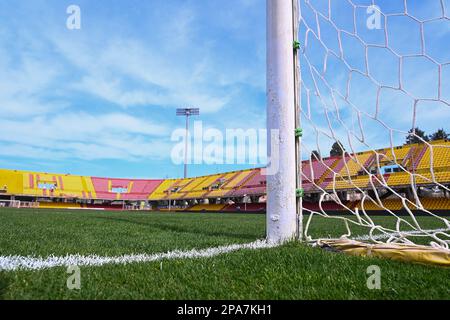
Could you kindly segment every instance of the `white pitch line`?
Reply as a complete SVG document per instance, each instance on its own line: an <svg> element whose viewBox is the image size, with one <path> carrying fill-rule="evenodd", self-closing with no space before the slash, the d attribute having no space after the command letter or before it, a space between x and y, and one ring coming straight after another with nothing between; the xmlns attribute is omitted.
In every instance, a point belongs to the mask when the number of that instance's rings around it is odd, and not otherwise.
<svg viewBox="0 0 450 320"><path fill-rule="evenodd" d="M162 260L181 259L207 258L244 249L256 249L271 248L276 246L276 244L269 243L264 240L259 240L254 242L245 244L236 244L197 250L197 249L186 251L177 250L165 253L147 254L134 254L111 257L94 255L84 256L78 254L74 255L58 256L53 255L45 258L41 257L27 256L0 256L0 271L31 270L39 270L57 267L80 266L101 266L107 264L124 264L154 262Z"/></svg>
<svg viewBox="0 0 450 320"><path fill-rule="evenodd" d="M148 254L132 254L113 257L93 255L85 256L77 254L73 255L59 256L52 255L48 257L22 256L15 255L5 256L0 256L0 271L31 270L39 270L57 267L80 266L100 266L108 264L123 264L154 262L162 260L181 259L207 258L244 249L255 249L272 248L277 246L277 244L269 243L264 240L259 240L254 242L245 244L238 244L202 249L194 249L187 251L176 250L164 253ZM437 233L450 231L450 229L437 229L435 230L429 230L404 232L404 234L409 235L424 233ZM376 240L388 238L393 235L398 235L398 233L382 234L373 236L372 239ZM369 235L353 237L353 240L371 240Z"/></svg>

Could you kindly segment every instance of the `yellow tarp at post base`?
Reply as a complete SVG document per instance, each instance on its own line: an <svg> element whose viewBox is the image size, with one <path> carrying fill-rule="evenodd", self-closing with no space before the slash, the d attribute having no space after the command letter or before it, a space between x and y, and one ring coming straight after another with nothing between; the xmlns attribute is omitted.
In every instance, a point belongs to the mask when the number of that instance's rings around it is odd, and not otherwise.
<svg viewBox="0 0 450 320"><path fill-rule="evenodd" d="M321 247L330 247L340 252L352 255L359 256L376 257L418 263L450 267L450 250L436 248L416 245L396 244L372 244L346 239L340 239L338 240L319 240L317 244Z"/></svg>

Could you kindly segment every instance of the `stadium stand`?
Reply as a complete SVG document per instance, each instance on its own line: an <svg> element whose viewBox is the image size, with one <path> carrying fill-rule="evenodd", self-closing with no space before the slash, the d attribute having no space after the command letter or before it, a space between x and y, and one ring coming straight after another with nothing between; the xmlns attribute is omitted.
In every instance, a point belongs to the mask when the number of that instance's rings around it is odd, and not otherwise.
<svg viewBox="0 0 450 320"><path fill-rule="evenodd" d="M77 203L72 203L54 202L39 202L38 208L55 209L79 209L82 207L81 204Z"/></svg>
<svg viewBox="0 0 450 320"><path fill-rule="evenodd" d="M224 204L197 204L199 205L195 205L188 209L188 211L212 211L210 212L216 211L218 212L223 210L226 205Z"/></svg>
<svg viewBox="0 0 450 320"><path fill-rule="evenodd" d="M97 198L111 200L147 200L150 195L163 180L141 180L119 179L115 179L92 177L92 183L94 187Z"/></svg>
<svg viewBox="0 0 450 320"><path fill-rule="evenodd" d="M23 186L23 176L20 172L9 170L4 170L0 169L0 192L4 194L8 194L19 195L24 193Z"/></svg>
<svg viewBox="0 0 450 320"><path fill-rule="evenodd" d="M227 189L229 191L225 194L227 195L231 195L232 194L234 190L239 189L244 182L253 174L253 170L246 170L244 171L237 172L237 173L225 187L226 191Z"/></svg>
<svg viewBox="0 0 450 320"><path fill-rule="evenodd" d="M265 169L259 168L252 171L252 172L243 182L238 188L230 192L229 195L236 197L242 197L246 195L262 195L266 193L266 183L265 172L264 174Z"/></svg>
<svg viewBox="0 0 450 320"><path fill-rule="evenodd" d="M168 195L170 189L176 185L176 183L180 180L174 179L167 179L163 181L162 181L149 196L148 200L160 200L165 199Z"/></svg>
<svg viewBox="0 0 450 320"><path fill-rule="evenodd" d="M422 206L426 209L432 211L439 211L450 210L450 199L446 198L425 198L421 199ZM404 205L400 199L383 199L383 206L388 209L393 211L402 210ZM378 204L376 204L371 201L364 201L364 209L367 211L383 211L384 209ZM407 203L409 209L417 210L417 207L409 203ZM360 202L356 205L361 209L363 204Z"/></svg>
<svg viewBox="0 0 450 320"><path fill-rule="evenodd" d="M328 211L338 211L342 210L342 207L335 202L334 201L330 201L322 202L322 204L316 203L305 201L303 204L304 208L308 210L319 212L321 211L320 206L323 210ZM346 202L343 204L350 206L350 204Z"/></svg>
<svg viewBox="0 0 450 320"><path fill-rule="evenodd" d="M14 170L0 169L0 200L16 200L28 203L40 202L40 208L75 208L113 210L121 210L125 208L139 208L169 210L214 211L243 211L245 206L248 211L264 211L265 205L262 200L266 192L266 180L264 167L247 170L237 171L183 179L121 179L81 176L66 174L55 174ZM329 192L333 190L339 194L343 203L350 200L345 198L346 193L355 192L355 185L362 192L369 192L374 188L393 188L400 192L406 192L413 181L417 187L425 188L436 183L448 186L450 182L450 142L445 140L421 144L415 144L339 156L303 161L302 165L303 171L302 180L305 196L304 205L306 209L319 211L318 198L322 189ZM426 209L435 210L450 210L450 202L446 190L441 198L423 197L423 204ZM383 204L387 209L398 210L403 206L395 199L383 199ZM322 209L330 211L339 210L332 202L322 202ZM363 207L368 211L380 210L377 204L366 202ZM244 204L244 197L250 198L250 203ZM361 207L361 203L356 200L350 201L356 201L353 205ZM205 199L210 199L209 204L203 204ZM313 188L313 183L318 186Z"/></svg>
<svg viewBox="0 0 450 320"><path fill-rule="evenodd" d="M210 189L206 196L208 197L217 198L223 197L227 192L226 190L225 192L225 188L230 182L232 180L236 177L237 173L238 172L228 172L230 173L226 173L216 181L215 182L211 184Z"/></svg>
<svg viewBox="0 0 450 320"><path fill-rule="evenodd" d="M387 179L387 181L390 186L394 186L409 185L411 182L412 177L410 174L406 173L396 173L398 174L393 174L388 176Z"/></svg>
<svg viewBox="0 0 450 320"><path fill-rule="evenodd" d="M223 211L228 212L265 212L266 208L266 204L264 203L246 203L248 204L242 203L230 204L223 208Z"/></svg>
<svg viewBox="0 0 450 320"><path fill-rule="evenodd" d="M426 148L424 153L419 164L418 164L417 169L419 172L422 168L428 171L431 169L431 163L434 170L436 169L449 166L450 152L450 148L447 148L436 146L433 148Z"/></svg>
<svg viewBox="0 0 450 320"><path fill-rule="evenodd" d="M234 189L236 185L243 181L248 174L248 171L236 171L234 172L226 173L217 181L211 185L211 191L206 194L206 198L220 198L224 197L228 194Z"/></svg>
<svg viewBox="0 0 450 320"><path fill-rule="evenodd" d="M193 182L192 187L188 188L188 190L181 190L182 193L184 193L183 199L194 199L203 198L209 191L210 186L223 176L223 174L217 174L215 175L196 178L194 184Z"/></svg>

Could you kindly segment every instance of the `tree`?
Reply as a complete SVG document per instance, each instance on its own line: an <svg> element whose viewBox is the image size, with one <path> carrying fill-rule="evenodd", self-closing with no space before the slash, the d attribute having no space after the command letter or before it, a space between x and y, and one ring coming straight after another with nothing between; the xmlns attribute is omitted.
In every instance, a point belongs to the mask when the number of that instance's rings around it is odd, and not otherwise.
<svg viewBox="0 0 450 320"><path fill-rule="evenodd" d="M425 134L426 133L419 128L417 126L416 128L409 130L408 135L406 139L406 144L410 144L423 143L423 141L429 141L429 137Z"/></svg>
<svg viewBox="0 0 450 320"><path fill-rule="evenodd" d="M336 141L333 145L330 152L330 156L342 156L345 151L345 149L340 141Z"/></svg>
<svg viewBox="0 0 450 320"><path fill-rule="evenodd" d="M311 154L311 157L312 161L317 160L321 160L321 156L319 152L317 150L313 150Z"/></svg>
<svg viewBox="0 0 450 320"><path fill-rule="evenodd" d="M444 140L449 138L449 134L447 134L445 130L442 128L443 129L438 129L436 132L431 135L430 135L429 139L432 141L440 140Z"/></svg>

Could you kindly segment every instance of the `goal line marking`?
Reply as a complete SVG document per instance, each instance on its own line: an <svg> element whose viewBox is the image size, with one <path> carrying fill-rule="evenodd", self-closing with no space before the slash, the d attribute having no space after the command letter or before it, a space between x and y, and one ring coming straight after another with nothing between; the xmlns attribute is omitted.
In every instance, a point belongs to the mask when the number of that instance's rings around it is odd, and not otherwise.
<svg viewBox="0 0 450 320"><path fill-rule="evenodd" d="M264 240L256 240L258 241L244 244L235 244L217 247L213 247L204 249L194 249L186 251L176 250L164 253L146 254L132 254L113 257L94 255L83 256L78 254L62 256L56 256L52 255L45 258L41 257L12 255L6 256L0 256L0 271L33 270L39 270L48 269L56 267L81 266L101 266L109 264L123 265L135 263L144 263L177 259L187 259L208 258L240 250L247 249L255 250L256 249L273 248L279 245L275 243L269 243ZM399 233L392 233L373 236L372 238L377 240L390 237ZM370 240L370 236L365 235L352 238L354 240ZM449 229L436 229L434 230L423 230L428 233L449 231ZM415 234L419 231L411 231L409 232L404 232L404 234Z"/></svg>
<svg viewBox="0 0 450 320"><path fill-rule="evenodd" d="M164 253L146 254L132 254L113 257L93 255L85 256L79 254L62 256L56 256L52 255L45 258L40 257L11 255L9 256L0 256L0 271L31 270L39 270L57 267L80 266L100 266L108 264L121 264L142 263L176 259L207 258L244 249L258 249L271 248L276 246L276 244L268 243L264 240L259 240L254 242L245 244L238 244L202 249L194 249L186 251L177 250Z"/></svg>

